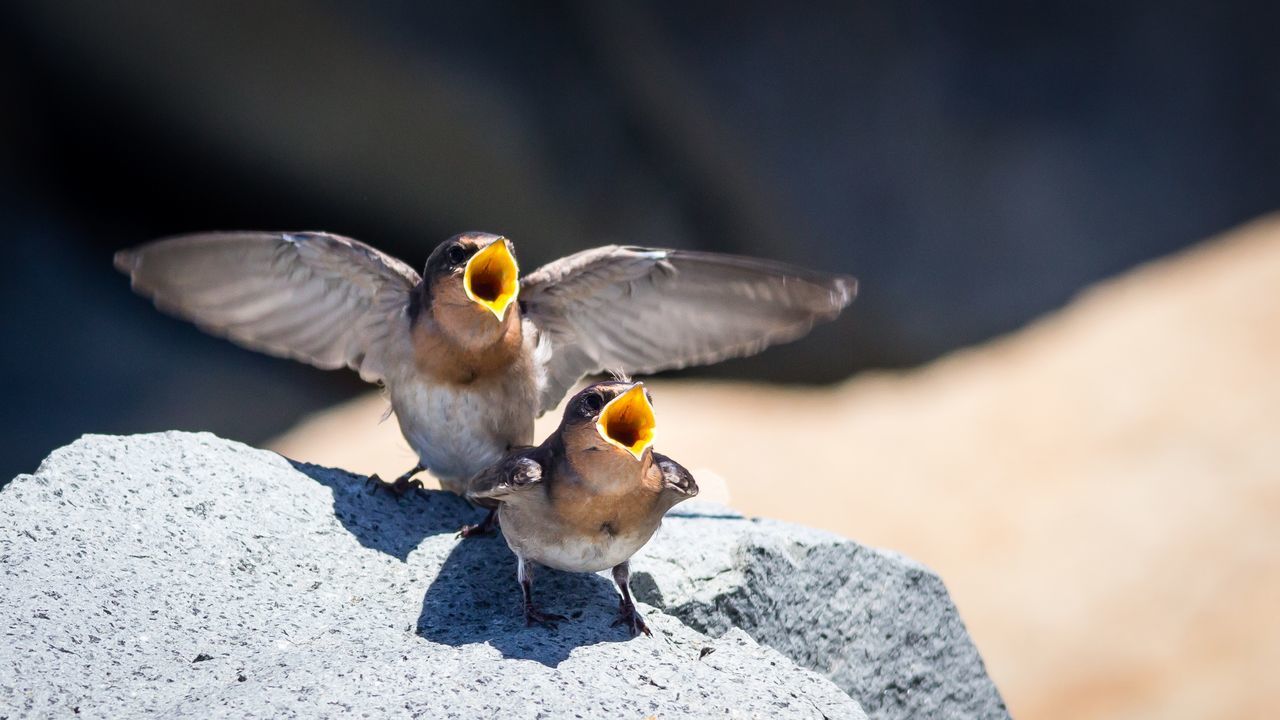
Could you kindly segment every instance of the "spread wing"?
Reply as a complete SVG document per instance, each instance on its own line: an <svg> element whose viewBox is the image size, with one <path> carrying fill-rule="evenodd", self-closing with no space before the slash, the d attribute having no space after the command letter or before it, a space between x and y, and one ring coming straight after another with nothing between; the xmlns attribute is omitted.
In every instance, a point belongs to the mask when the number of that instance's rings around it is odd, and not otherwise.
<svg viewBox="0 0 1280 720"><path fill-rule="evenodd" d="M664 455L655 452L654 456L656 463L662 472L664 485L668 488L690 498L698 495L699 489L691 473L679 463Z"/></svg>
<svg viewBox="0 0 1280 720"><path fill-rule="evenodd" d="M541 448L527 447L509 453L503 458L478 473L468 481L466 493L467 499L483 507L492 508L504 498L511 494L537 486L542 482L544 469L545 453Z"/></svg>
<svg viewBox="0 0 1280 720"><path fill-rule="evenodd" d="M131 277L133 288L166 312L191 321L204 330L256 351L297 360L325 369L350 367L371 383L386 378L388 358L398 352L409 352L407 309L412 292L420 280L418 274L402 262L353 239L324 233L231 232L189 235L161 240L117 253L115 267Z"/></svg>
<svg viewBox="0 0 1280 720"><path fill-rule="evenodd" d="M712 253L616 246L607 246L578 253L541 267L523 280L520 297L526 317L535 323L552 349L541 399L543 413L556 404L566 391L585 374L608 370L632 373L648 373L754 354L767 346L799 338L818 322L832 319L855 298L857 283L853 277L811 271L771 261Z"/></svg>

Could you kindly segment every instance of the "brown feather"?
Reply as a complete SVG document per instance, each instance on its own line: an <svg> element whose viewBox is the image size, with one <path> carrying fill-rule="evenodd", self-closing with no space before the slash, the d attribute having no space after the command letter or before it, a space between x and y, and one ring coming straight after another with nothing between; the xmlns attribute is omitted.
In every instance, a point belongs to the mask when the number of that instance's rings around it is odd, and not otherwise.
<svg viewBox="0 0 1280 720"><path fill-rule="evenodd" d="M666 510L657 508L663 486L662 473L649 450L640 462L625 451L603 441L590 423L562 428L561 434L566 450L555 472L548 477L547 486L550 508L558 524L583 536L598 535L606 525L612 533L627 533L644 525L652 524Z"/></svg>
<svg viewBox="0 0 1280 720"><path fill-rule="evenodd" d="M431 312L420 314L412 330L414 360L420 373L429 381L458 385L467 385L505 373L517 362L523 349L523 333L518 308L513 305L500 323L485 309L467 299L458 278L448 277L437 282Z"/></svg>

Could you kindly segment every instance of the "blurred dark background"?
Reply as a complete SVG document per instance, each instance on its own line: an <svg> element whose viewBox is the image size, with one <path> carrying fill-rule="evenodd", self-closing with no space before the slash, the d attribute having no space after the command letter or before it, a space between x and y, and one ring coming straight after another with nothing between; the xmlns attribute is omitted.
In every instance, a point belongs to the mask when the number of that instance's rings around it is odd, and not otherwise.
<svg viewBox="0 0 1280 720"><path fill-rule="evenodd" d="M2 264L4 431L0 438L0 478L32 469L49 450L84 433L197 428L256 443L364 387L351 373L328 373L246 352L157 313L110 268L112 251L167 234L210 229L323 229L360 238L419 266L435 243L462 229L499 231L515 239L525 268L594 244L621 242L755 254L859 275L863 294L849 313L802 342L691 374L821 384L866 368L909 366L1007 331L1065 302L1082 286L1280 206L1280 3L919 3L891 1L784 7L775 3L390 3L167 3L10 0L0 7L0 227L11 258Z"/></svg>

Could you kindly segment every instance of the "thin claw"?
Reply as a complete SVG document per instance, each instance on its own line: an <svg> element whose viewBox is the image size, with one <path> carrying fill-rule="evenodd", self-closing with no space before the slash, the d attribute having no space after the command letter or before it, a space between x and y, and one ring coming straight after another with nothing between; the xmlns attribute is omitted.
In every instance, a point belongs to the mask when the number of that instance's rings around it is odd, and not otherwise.
<svg viewBox="0 0 1280 720"><path fill-rule="evenodd" d="M652 637L652 634L644 620L642 615L637 611L633 604L625 603L620 606L618 614L611 626L625 625L629 628L633 637L637 636L642 632L647 636Z"/></svg>
<svg viewBox="0 0 1280 720"><path fill-rule="evenodd" d="M497 515L495 511L490 511L480 523L464 525L459 531L455 537L463 539L491 535L497 530L499 523Z"/></svg>
<svg viewBox="0 0 1280 720"><path fill-rule="evenodd" d="M487 528L482 524L471 524L462 526L454 538L465 539L476 537L480 537L492 534L491 530Z"/></svg>
<svg viewBox="0 0 1280 720"><path fill-rule="evenodd" d="M399 502L410 489L418 490L419 494L425 494L425 486L420 480L414 479L400 478L391 483L382 482L376 475L370 477L368 482L378 480L371 493L375 493L379 489L383 489L394 496Z"/></svg>
<svg viewBox="0 0 1280 720"><path fill-rule="evenodd" d="M567 622L568 618L561 615L549 613L544 613L531 606L524 606L524 613L526 626L529 627L536 623L541 625L551 630L558 630L557 622Z"/></svg>

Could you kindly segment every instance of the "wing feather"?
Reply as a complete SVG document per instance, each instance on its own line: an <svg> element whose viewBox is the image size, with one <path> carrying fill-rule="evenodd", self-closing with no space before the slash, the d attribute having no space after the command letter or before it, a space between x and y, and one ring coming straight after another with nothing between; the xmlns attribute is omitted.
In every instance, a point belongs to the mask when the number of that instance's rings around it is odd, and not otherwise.
<svg viewBox="0 0 1280 720"><path fill-rule="evenodd" d="M540 447L525 447L510 452L504 457L478 473L468 481L466 492L467 499L483 507L492 509L506 497L516 492L529 489L542 483L547 450Z"/></svg>
<svg viewBox="0 0 1280 720"><path fill-rule="evenodd" d="M712 253L619 246L607 246L578 253L541 267L523 280L520 295L525 314L552 345L540 400L543 412L555 406L567 390L585 374L609 370L643 374L754 354L768 346L800 338L817 323L835 318L856 296L857 282L853 277L817 272L765 260Z"/></svg>
<svg viewBox="0 0 1280 720"><path fill-rule="evenodd" d="M664 485L668 488L686 497L694 497L698 495L699 488L692 474L680 464L667 456L655 452L654 457L658 466L662 473Z"/></svg>
<svg viewBox="0 0 1280 720"><path fill-rule="evenodd" d="M370 383L384 380L397 353L409 353L407 307L420 278L416 272L402 262L354 239L323 233L232 232L189 235L165 239L116 253L115 266L130 277L134 289L166 312L193 322L204 330L251 349L329 369L351 367Z"/></svg>

